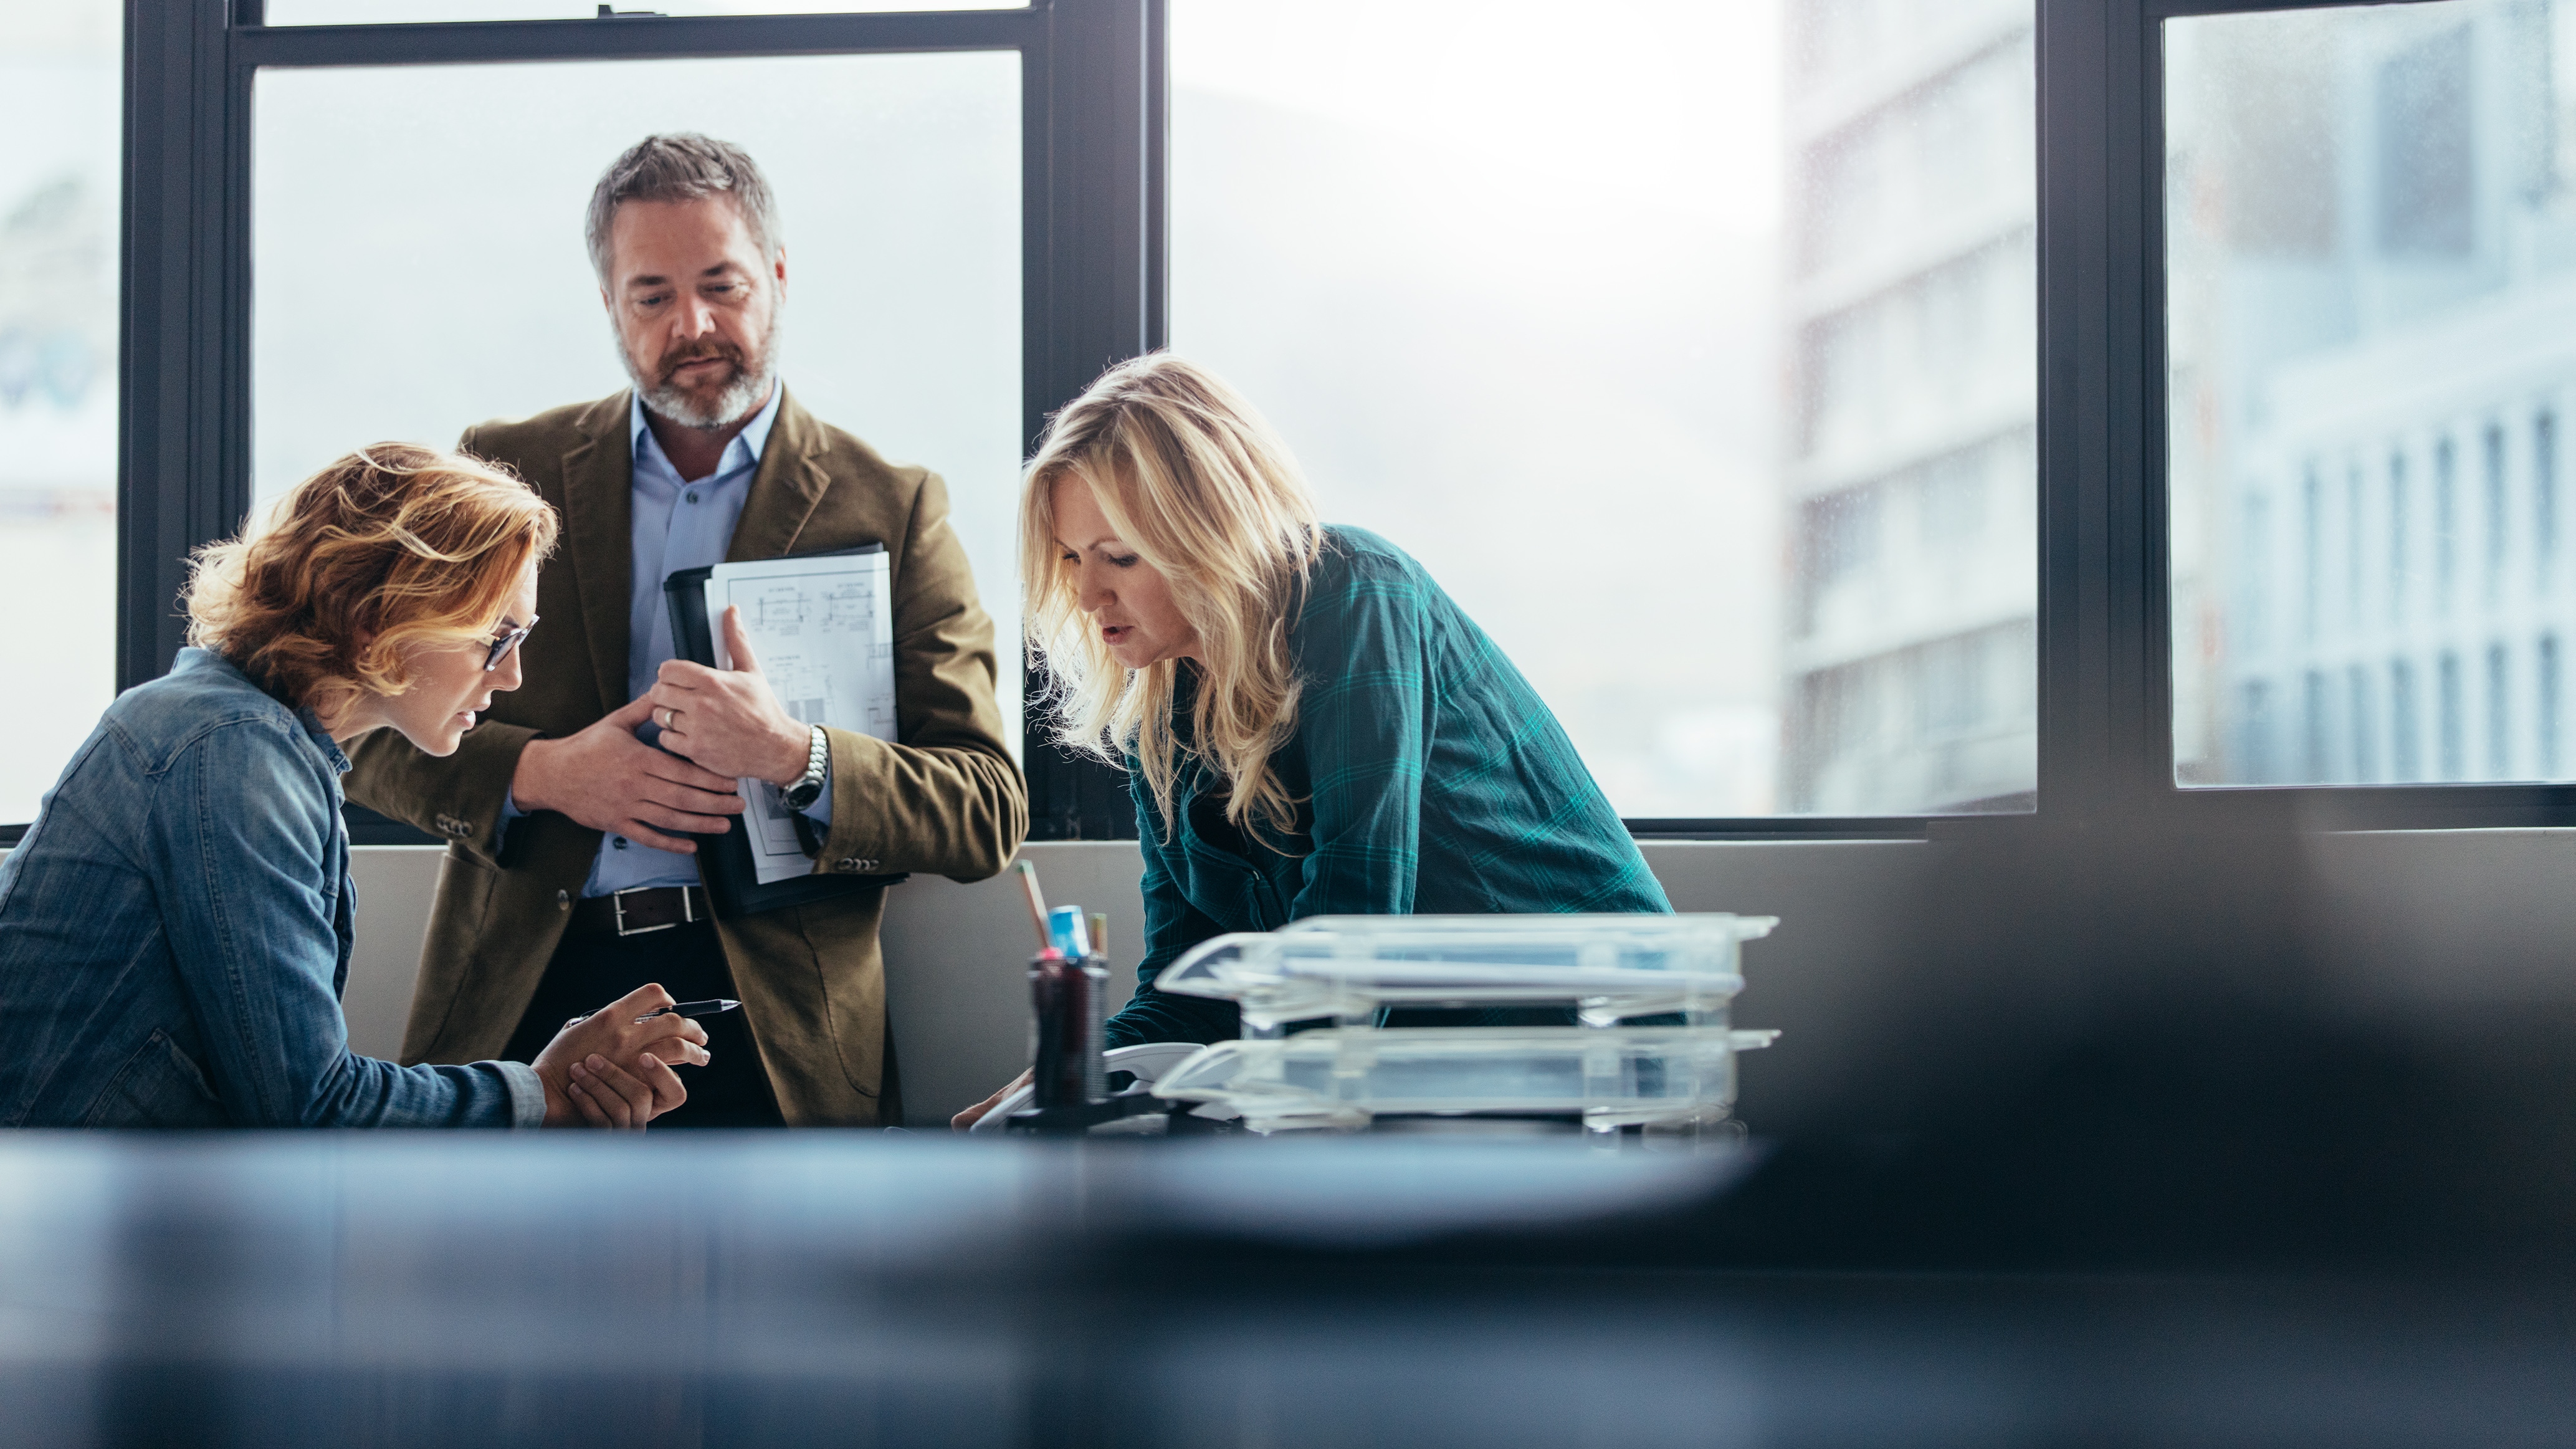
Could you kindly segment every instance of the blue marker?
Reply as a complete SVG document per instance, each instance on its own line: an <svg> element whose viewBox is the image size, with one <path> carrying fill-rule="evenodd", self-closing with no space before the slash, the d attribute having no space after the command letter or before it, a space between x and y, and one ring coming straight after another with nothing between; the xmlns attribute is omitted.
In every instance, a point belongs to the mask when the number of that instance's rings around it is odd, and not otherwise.
<svg viewBox="0 0 2576 1449"><path fill-rule="evenodd" d="M1088 957L1091 953L1085 917L1079 906L1059 906L1049 912L1050 944L1070 960L1079 960Z"/></svg>

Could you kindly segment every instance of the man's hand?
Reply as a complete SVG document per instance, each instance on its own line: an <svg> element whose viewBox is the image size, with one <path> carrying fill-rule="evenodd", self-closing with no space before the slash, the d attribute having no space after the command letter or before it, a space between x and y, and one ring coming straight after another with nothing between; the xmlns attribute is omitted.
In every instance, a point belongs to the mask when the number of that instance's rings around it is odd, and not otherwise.
<svg viewBox="0 0 2576 1449"><path fill-rule="evenodd" d="M662 986L649 983L560 1031L532 1063L546 1090L545 1126L643 1127L649 1120L684 1103L687 1095L671 1064L707 1065L706 1032L695 1020L674 1015L654 1016L640 1023L636 1019L675 1002Z"/></svg>
<svg viewBox="0 0 2576 1449"><path fill-rule="evenodd" d="M1033 1068L1024 1071L982 1102L968 1107L952 1117L952 1130L963 1131L971 1129L976 1123L1000 1105L1010 1094L1033 1081Z"/></svg>
<svg viewBox="0 0 2576 1449"><path fill-rule="evenodd" d="M662 746L721 776L760 778L784 786L806 774L810 755L810 728L785 712L762 673L740 621L739 606L728 606L721 622L734 668L722 671L679 659L663 663L655 686L645 696L663 730Z"/></svg>
<svg viewBox="0 0 2576 1449"><path fill-rule="evenodd" d="M633 702L564 740L533 740L522 749L512 781L512 794L520 810L554 810L587 827L621 835L664 850L693 854L695 843L670 832L717 834L729 828L726 817L744 810L734 779L642 743L632 731L655 713L650 695Z"/></svg>

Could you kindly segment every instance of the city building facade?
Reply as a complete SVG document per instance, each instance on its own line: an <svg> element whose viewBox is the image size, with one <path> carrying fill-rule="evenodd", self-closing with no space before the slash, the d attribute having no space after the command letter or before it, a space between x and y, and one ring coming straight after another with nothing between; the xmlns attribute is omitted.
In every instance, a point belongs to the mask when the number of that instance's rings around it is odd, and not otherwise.
<svg viewBox="0 0 2576 1449"><path fill-rule="evenodd" d="M2526 0L2461 1L2201 23L2169 49L2170 445L2174 501L2177 774L2185 784L2307 784L2556 779L2576 768L2566 715L2566 649L2576 645L2576 581L2568 564L2562 450L2576 384L2576 197L2569 184L2568 110L2552 77L2568 74L2569 8Z"/></svg>
<svg viewBox="0 0 2576 1449"><path fill-rule="evenodd" d="M1843 815L2021 808L2036 771L2036 319L2033 22L2030 0L1792 0L1788 13L1788 386L1792 394L1786 463L1792 592L1784 650L1783 803L1794 812Z"/></svg>

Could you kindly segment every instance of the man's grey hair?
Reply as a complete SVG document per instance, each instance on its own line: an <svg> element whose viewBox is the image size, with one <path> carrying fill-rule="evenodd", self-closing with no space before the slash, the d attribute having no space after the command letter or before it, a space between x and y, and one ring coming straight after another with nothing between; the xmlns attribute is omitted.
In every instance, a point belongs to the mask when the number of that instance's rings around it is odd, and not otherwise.
<svg viewBox="0 0 2576 1449"><path fill-rule="evenodd" d="M611 285L611 229L617 207L629 201L673 202L723 195L731 197L765 263L776 260L780 238L774 199L765 178L749 154L738 147L694 132L649 135L619 156L599 179L589 204L585 230L590 257L603 286Z"/></svg>

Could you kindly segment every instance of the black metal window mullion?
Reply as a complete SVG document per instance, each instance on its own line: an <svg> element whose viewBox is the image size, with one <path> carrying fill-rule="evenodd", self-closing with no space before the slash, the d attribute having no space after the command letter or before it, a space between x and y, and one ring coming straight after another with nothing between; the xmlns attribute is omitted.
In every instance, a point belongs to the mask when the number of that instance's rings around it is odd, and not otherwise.
<svg viewBox="0 0 2576 1449"><path fill-rule="evenodd" d="M2135 344L2162 315L2148 304L2135 236L2144 132L2142 77L2130 48L2142 29L2138 0L2040 0L2037 16L2039 330L2039 810L2053 819L2078 820L2149 807L2157 797L2158 752L2169 754L2170 721L2156 717L2166 678L2151 656L2164 635L2158 607L2165 591L2147 561L2161 554L2162 519L2151 515L2142 448L2161 445L2141 408L2149 369Z"/></svg>
<svg viewBox="0 0 2576 1449"><path fill-rule="evenodd" d="M1100 24L1055 31L1050 172L1055 180L1047 217L1044 347L1031 349L1027 443L1033 448L1050 412L1075 396L1108 365L1165 345L1167 338L1164 148L1167 110L1162 41L1167 25L1165 0L1122 0L1100 7ZM1045 726L1046 679L1033 668L1024 691L1023 764L1029 791L1032 840L1134 839L1137 820L1122 771L1053 744Z"/></svg>
<svg viewBox="0 0 2576 1449"><path fill-rule="evenodd" d="M266 26L238 23L228 31L230 64L239 69L279 66L391 65L774 56L1024 48L1066 14L1079 25L1093 0L1059 0L1056 5L1027 10L589 19L382 24Z"/></svg>
<svg viewBox="0 0 2576 1449"><path fill-rule="evenodd" d="M208 383L221 377L220 330L204 324L223 312L223 213L225 74L222 62L224 14L220 0L129 0L127 11L120 338L119 560L117 685L120 690L165 672L184 635L175 609L191 548L223 534L237 515L227 512L218 466L225 428L220 393Z"/></svg>

